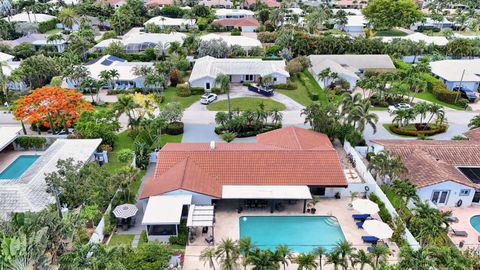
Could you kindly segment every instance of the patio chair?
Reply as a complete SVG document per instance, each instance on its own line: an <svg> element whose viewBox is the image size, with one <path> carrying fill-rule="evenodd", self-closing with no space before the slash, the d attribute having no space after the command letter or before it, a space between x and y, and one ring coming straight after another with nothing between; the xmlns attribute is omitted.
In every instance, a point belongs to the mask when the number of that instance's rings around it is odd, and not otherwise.
<svg viewBox="0 0 480 270"><path fill-rule="evenodd" d="M370 217L370 214L352 214L353 219L356 220L365 220Z"/></svg>
<svg viewBox="0 0 480 270"><path fill-rule="evenodd" d="M362 221L358 221L360 222L356 222L356 223L358 229L363 229L363 226L364 222Z"/></svg>
<svg viewBox="0 0 480 270"><path fill-rule="evenodd" d="M463 231L452 229L452 232L454 236L463 237L468 237L468 233L465 231Z"/></svg>
<svg viewBox="0 0 480 270"><path fill-rule="evenodd" d="M374 236L362 236L362 238L363 242L368 243L376 244L379 240L380 239Z"/></svg>

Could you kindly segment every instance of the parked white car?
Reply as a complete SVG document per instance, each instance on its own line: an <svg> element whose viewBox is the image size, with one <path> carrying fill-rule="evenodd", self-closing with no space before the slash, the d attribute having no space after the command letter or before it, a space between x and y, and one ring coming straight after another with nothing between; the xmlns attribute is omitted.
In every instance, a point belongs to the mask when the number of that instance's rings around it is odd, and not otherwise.
<svg viewBox="0 0 480 270"><path fill-rule="evenodd" d="M391 113L392 113L398 110L405 110L410 109L413 107L410 104L406 103L399 103L395 105L390 105L388 108L388 112Z"/></svg>
<svg viewBox="0 0 480 270"><path fill-rule="evenodd" d="M210 94L206 94L202 95L201 100L200 99L201 104L207 105L216 100L217 99L217 95L212 93L208 93Z"/></svg>

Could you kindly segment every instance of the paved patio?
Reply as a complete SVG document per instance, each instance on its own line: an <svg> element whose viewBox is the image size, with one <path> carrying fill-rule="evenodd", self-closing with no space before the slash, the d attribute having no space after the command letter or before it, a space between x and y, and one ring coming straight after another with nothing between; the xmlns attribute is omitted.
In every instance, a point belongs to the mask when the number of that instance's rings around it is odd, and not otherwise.
<svg viewBox="0 0 480 270"><path fill-rule="evenodd" d="M466 207L462 208L456 207L448 207L440 208L441 211L446 211L451 210L453 216L458 218L459 222L451 224L451 228L457 230L461 231L465 231L468 233L468 237L463 237L455 236L451 233L448 234L452 242L458 247L461 241L463 241L464 245L463 249L472 248L480 248L480 233L471 226L470 219L476 215L480 215L480 205L476 205L474 206Z"/></svg>
<svg viewBox="0 0 480 270"><path fill-rule="evenodd" d="M1 172L5 169L17 158L22 155L41 155L46 151L2 151L4 152L0 152L0 172Z"/></svg>
<svg viewBox="0 0 480 270"><path fill-rule="evenodd" d="M239 218L243 216L310 216L313 214L303 213L303 204L300 200L296 205L286 205L286 209L281 212L270 213L269 209L263 210L244 211L239 214L236 210L237 204L232 202L228 203L222 202L218 203L215 215L215 226L214 230L215 244L226 238L230 238L235 240L239 240ZM370 246L361 240L361 236L366 235L364 229L358 229L351 215L357 213L347 205L351 202L350 198L334 199L326 198L322 198L316 206L317 211L315 216L335 216L341 227L346 240L350 242L355 249L365 249ZM208 267L204 267L202 263L198 258L202 250L208 246L204 239L206 236L197 233L197 238L195 242L186 247L184 269L209 269ZM395 243L388 243L393 254L389 257L389 261L395 261L399 254L399 250ZM286 269L296 269L296 265L292 264ZM373 218L379 218L377 215ZM327 267L323 269L331 269Z"/></svg>

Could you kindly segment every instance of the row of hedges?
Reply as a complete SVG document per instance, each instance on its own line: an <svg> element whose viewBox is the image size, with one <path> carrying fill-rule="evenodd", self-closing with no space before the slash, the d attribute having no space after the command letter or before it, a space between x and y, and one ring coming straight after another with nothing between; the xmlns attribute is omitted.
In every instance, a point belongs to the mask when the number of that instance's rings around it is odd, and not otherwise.
<svg viewBox="0 0 480 270"><path fill-rule="evenodd" d="M41 33L45 33L56 28L56 24L59 23L58 19L56 18L43 22L40 22L38 25L38 31Z"/></svg>
<svg viewBox="0 0 480 270"><path fill-rule="evenodd" d="M396 125L393 124L389 126L389 128L393 133L401 135L418 137L416 136L431 136L442 133L446 131L448 127L449 126L445 125L438 127L431 125L430 126L431 129L427 130L421 130L407 129L401 128Z"/></svg>
<svg viewBox="0 0 480 270"><path fill-rule="evenodd" d="M46 143L46 138L42 137L22 136L18 137L15 141L16 145L26 150L42 150L44 147Z"/></svg>
<svg viewBox="0 0 480 270"><path fill-rule="evenodd" d="M377 204L378 205L380 210L379 213L378 213L383 222L384 222L390 225L391 224L393 220L392 217L389 212L386 208L385 205L375 194L371 193L369 196L369 200Z"/></svg>
<svg viewBox="0 0 480 270"><path fill-rule="evenodd" d="M177 96L183 97L187 97L193 95L203 95L205 91L204 90L203 88L199 87L191 87L187 84L177 84L176 89Z"/></svg>
<svg viewBox="0 0 480 270"><path fill-rule="evenodd" d="M294 90L298 88L297 84L296 83L291 81L287 81L286 83L282 84L277 84L272 87L275 89L292 90Z"/></svg>
<svg viewBox="0 0 480 270"><path fill-rule="evenodd" d="M468 104L468 100L460 97L460 93L448 90L442 82L438 81L433 85L433 91L432 91L434 95L437 99L445 102L463 107L464 107Z"/></svg>
<svg viewBox="0 0 480 270"><path fill-rule="evenodd" d="M271 124L267 124L269 125L265 125L263 128L252 130L247 130L240 132L235 132L237 138L250 137L255 136L259 134L277 129L281 128L283 126L280 124L275 125ZM229 130L223 126L217 126L215 129L215 133L219 135Z"/></svg>

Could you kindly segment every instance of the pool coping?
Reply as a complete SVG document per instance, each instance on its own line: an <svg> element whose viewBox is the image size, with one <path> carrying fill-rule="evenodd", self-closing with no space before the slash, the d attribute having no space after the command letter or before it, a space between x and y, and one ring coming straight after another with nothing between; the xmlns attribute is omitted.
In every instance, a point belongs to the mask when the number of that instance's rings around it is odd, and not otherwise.
<svg viewBox="0 0 480 270"><path fill-rule="evenodd" d="M0 181L12 181L16 183L17 183L18 180L21 179L24 174L43 156L39 154L26 154L24 155L19 155L11 162L1 171L0 170L0 175L5 171L15 162L21 157L28 156L35 156L37 157L35 161L30 164L17 178L1 178L0 176Z"/></svg>

